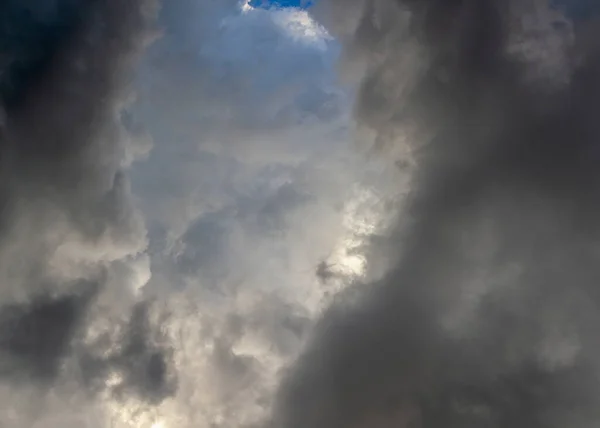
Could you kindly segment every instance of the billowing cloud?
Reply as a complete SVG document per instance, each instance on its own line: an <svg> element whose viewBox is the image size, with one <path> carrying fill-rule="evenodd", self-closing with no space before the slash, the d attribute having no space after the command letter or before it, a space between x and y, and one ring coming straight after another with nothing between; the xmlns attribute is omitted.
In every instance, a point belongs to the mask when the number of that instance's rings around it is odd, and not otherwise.
<svg viewBox="0 0 600 428"><path fill-rule="evenodd" d="M309 11L297 8L254 8L255 2L208 0L139 1L45 2L30 0L0 5L12 18L0 25L7 47L0 66L1 125L0 354L0 423L10 428L51 427L122 428L229 427L465 426L594 426L597 419L595 257L596 130L594 116L597 62L593 25L572 22L538 2L407 0L322 0Z"/></svg>
<svg viewBox="0 0 600 428"><path fill-rule="evenodd" d="M152 37L157 5L154 1L47 2L34 0L2 3L0 34L3 46L0 85L2 120L0 131L1 187L0 294L0 418L2 426L21 428L37 426L81 426L82 421L75 408L98 423L106 422L108 403L132 396L150 404L173 394L168 350L155 337L146 312L140 311L135 290L149 278L148 263L144 264L147 241L144 218L136 206L125 170L128 165L125 154L138 152L136 129L123 112L130 97L130 82L138 57ZM122 377L118 385L109 383L114 375ZM95 365L86 364L91 354L97 357ZM100 388L96 389L90 379L99 379ZM104 321L112 324L102 333ZM108 335L122 329L123 333Z"/></svg>
<svg viewBox="0 0 600 428"><path fill-rule="evenodd" d="M38 2L33 0L2 5L10 19L0 27L8 47L0 80L2 103L2 238L0 244L0 422L11 428L49 427L138 428L262 426L269 415L282 371L297 355L321 310L350 279L365 274L365 261L361 251L367 237L376 231L388 190L383 184L396 171L381 172L379 159L365 166L352 145L350 114L352 90L338 85L336 67L339 45L304 9L256 9L239 1L171 1L159 6L153 1Z"/></svg>
<svg viewBox="0 0 600 428"><path fill-rule="evenodd" d="M160 408L161 423L167 426L248 426L261 423L268 414L282 369L298 354L315 319L333 295L352 277L364 273L364 262L359 249L373 230L384 198L374 192L374 183L384 181L384 174L374 167L364 167L351 138L350 110L352 94L338 84L336 65L339 46L306 11L295 9L254 9L236 2L177 2L165 3L161 18L165 27L163 37L152 46L139 73L135 113L153 137L154 145L147 161L133 164L133 190L139 195L149 229L152 275L144 291L160 295L169 316L164 329L175 343L174 358L180 374L177 395ZM324 261L333 274L325 280L317 271Z"/></svg>
<svg viewBox="0 0 600 428"><path fill-rule="evenodd" d="M401 158L408 152L416 165L400 226L382 245L394 253L397 261L381 280L342 293L315 330L314 338L283 384L274 427L500 427L590 427L598 424L598 338L594 328L598 322L598 152L598 53L594 23L565 28L541 2L493 1L322 1L322 20L343 41L347 68L357 70L361 81L355 117L385 152ZM553 64L543 62L551 55Z"/></svg>

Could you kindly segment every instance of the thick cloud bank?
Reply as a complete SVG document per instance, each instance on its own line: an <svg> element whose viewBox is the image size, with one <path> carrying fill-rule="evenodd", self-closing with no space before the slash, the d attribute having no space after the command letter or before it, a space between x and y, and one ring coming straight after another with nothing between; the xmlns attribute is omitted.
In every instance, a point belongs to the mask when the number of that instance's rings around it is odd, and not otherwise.
<svg viewBox="0 0 600 428"><path fill-rule="evenodd" d="M598 110L600 79L597 27L592 20L572 28L539 2L500 0L427 0L329 1L321 2L322 19L344 44L346 69L356 68L362 78L356 109L357 121L377 136L381 149L411 153L416 166L404 220L385 246L398 254L395 266L381 281L370 285L369 292L345 292L321 322L310 345L284 384L274 426L287 428L312 427L593 427L599 423L599 288L599 145Z"/></svg>

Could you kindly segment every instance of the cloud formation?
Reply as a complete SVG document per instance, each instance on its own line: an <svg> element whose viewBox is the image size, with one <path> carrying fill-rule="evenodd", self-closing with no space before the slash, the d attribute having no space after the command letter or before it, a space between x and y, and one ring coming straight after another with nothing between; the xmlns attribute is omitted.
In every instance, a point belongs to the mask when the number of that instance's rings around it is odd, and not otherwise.
<svg viewBox="0 0 600 428"><path fill-rule="evenodd" d="M353 275L361 274L364 262L357 250L371 230L370 218L379 210L371 206L373 183L382 179L378 171L369 177L350 140L349 106L351 97L336 84L337 43L305 11L252 9L235 2L211 2L179 1L165 4L161 16L165 35L149 50L136 82L139 91L134 113L147 127L155 142L147 161L132 165L133 188L147 217L152 275L144 291L159 294L170 316L164 327L175 346L174 359L180 375L177 394L160 409L162 424L182 426L250 426L261 423L270 410L281 369L297 355L314 320L331 296ZM322 283L315 272L325 258L336 276Z"/></svg>
<svg viewBox="0 0 600 428"><path fill-rule="evenodd" d="M125 171L128 166L125 154L135 150L135 128L123 112L130 96L130 82L138 57L153 35L153 24L158 5L153 1L122 2L109 0L83 2L3 1L1 8L0 38L3 48L0 69L0 157L2 181L0 192L2 234L0 242L0 421L9 428L72 426L84 424L71 406L103 425L108 417L101 399L120 400L124 396L136 396L143 402L154 403L172 394L168 351L152 336L156 326L151 326L132 285L141 286L149 274L143 260L147 242L144 220L134 201ZM113 376L121 377L119 382L109 382Z"/></svg>
<svg viewBox="0 0 600 428"><path fill-rule="evenodd" d="M597 56L593 24L574 24L538 2L475 0L323 0L313 8L323 25L300 9L256 9L233 0L172 0L159 6L153 1L120 2L112 0L42 2L31 0L0 5L12 19L0 24L0 39L8 43L0 63L1 130L0 347L0 422L11 428L49 427L124 428L218 427L489 426L595 426L597 420L595 259L596 129L594 118ZM153 35L156 18L163 36L144 51ZM375 155L355 146L356 138Z"/></svg>
<svg viewBox="0 0 600 428"><path fill-rule="evenodd" d="M0 22L0 42L5 43L0 66L0 96L2 100L0 159L2 163L0 265L0 423L10 428L53 427L119 428L222 427L262 426L271 409L281 371L297 355L322 308L350 278L364 274L365 261L359 249L374 230L383 199L374 189L386 176L375 164L365 167L351 145L349 104L353 94L338 85L335 67L339 46L307 12L297 9L256 9L237 1L173 0L159 5L153 0L126 2L108 0L3 2L0 14L11 18ZM318 271L324 260L331 274L327 278Z"/></svg>
<svg viewBox="0 0 600 428"><path fill-rule="evenodd" d="M379 147L397 154L409 153L416 166L401 224L384 245L397 257L392 269L380 281L342 293L315 330L314 338L282 386L280 402L272 424L277 427L493 427L594 427L598 421L598 339L594 329L598 322L598 167L598 50L593 22L571 30L553 22L552 15L542 2L484 1L329 1L320 3L323 22L343 41L345 62L362 77L355 113L359 123L373 134ZM540 46L560 59L558 67L545 67ZM561 44L541 43L556 38L562 30Z"/></svg>

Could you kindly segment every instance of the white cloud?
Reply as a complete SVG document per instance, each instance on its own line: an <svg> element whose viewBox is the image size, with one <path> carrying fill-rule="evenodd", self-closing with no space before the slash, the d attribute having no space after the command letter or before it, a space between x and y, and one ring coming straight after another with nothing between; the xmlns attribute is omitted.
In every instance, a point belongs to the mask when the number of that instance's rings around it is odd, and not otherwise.
<svg viewBox="0 0 600 428"><path fill-rule="evenodd" d="M382 164L365 167L351 140L351 95L340 88L336 76L338 45L305 11L240 8L232 2L228 9L210 4L196 13L203 15L201 29L191 17L188 25L181 15L171 15L173 29L157 44L140 76L138 118L148 124L155 143L147 162L134 165L134 188L140 198L149 225L152 274L145 291L160 294L165 301L164 311L171 313L166 329L176 343L175 356L181 377L177 395L158 409L162 426L249 426L266 418L281 372L298 355L313 323L334 294L351 278L366 274L361 246L376 227L384 199L393 196L385 182L393 176L392 168L385 174L378 172ZM316 271L323 260L332 266L332 278L320 278ZM172 57L172 63L154 66L164 57Z"/></svg>

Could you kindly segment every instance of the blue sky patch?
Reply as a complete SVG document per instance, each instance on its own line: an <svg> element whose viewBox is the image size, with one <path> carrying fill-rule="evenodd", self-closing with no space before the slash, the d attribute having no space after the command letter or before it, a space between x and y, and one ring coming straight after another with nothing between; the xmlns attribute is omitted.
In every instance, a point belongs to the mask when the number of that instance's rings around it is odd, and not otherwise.
<svg viewBox="0 0 600 428"><path fill-rule="evenodd" d="M271 8L272 7L289 8L287 7L305 8L309 7L315 2L312 0L251 0L249 4L253 7Z"/></svg>

